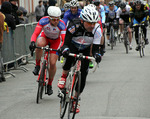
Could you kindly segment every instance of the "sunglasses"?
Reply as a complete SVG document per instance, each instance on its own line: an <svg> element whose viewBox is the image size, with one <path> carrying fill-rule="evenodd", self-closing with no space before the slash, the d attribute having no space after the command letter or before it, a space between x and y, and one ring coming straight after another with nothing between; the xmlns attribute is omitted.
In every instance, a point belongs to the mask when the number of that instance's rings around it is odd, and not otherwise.
<svg viewBox="0 0 150 119"><path fill-rule="evenodd" d="M60 20L60 18L52 18L50 17L51 20L55 22Z"/></svg>
<svg viewBox="0 0 150 119"><path fill-rule="evenodd" d="M85 22L89 25L95 25L97 23L93 22Z"/></svg>

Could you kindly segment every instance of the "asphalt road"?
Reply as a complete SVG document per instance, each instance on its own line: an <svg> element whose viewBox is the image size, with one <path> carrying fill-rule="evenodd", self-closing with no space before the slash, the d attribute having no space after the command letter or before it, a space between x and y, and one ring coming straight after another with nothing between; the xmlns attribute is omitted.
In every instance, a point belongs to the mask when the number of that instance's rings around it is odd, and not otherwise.
<svg viewBox="0 0 150 119"><path fill-rule="evenodd" d="M129 55L125 53L125 49L123 43L117 42L117 46L112 50L106 45L106 52L99 67L94 74L90 69L85 89L81 96L80 107L80 113L76 115L76 119L145 119L150 118L150 64L150 45L146 46L145 51L145 56L142 58L140 58L139 54L135 49L135 41L133 41L133 50L129 51ZM57 80L60 78L62 69L59 61L57 64L57 72L53 83L53 87L54 93L52 96L44 95L44 97L40 104L36 104L37 83L36 80L37 77L33 76L32 71L35 65L31 64L24 65L28 69L28 73L21 70L10 70L17 76L14 78L9 75L6 75L7 81L0 84L0 119L59 119L59 99L57 96L58 89L57 86ZM149 34L150 32L148 30L148 37L150 36Z"/></svg>

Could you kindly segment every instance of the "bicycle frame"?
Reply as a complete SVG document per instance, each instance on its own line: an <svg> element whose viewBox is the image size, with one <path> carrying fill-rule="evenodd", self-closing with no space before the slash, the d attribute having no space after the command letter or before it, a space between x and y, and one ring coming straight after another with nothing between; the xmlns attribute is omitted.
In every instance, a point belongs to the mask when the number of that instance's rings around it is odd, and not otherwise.
<svg viewBox="0 0 150 119"><path fill-rule="evenodd" d="M47 79L46 78L46 70L48 69L48 65L47 65L49 61L48 60L49 55L49 51L44 51L44 60L46 60L46 69L44 75L44 81L45 83ZM40 78L41 70L40 68L40 73L39 73L37 81L41 80L38 78ZM43 63L42 64L43 66Z"/></svg>

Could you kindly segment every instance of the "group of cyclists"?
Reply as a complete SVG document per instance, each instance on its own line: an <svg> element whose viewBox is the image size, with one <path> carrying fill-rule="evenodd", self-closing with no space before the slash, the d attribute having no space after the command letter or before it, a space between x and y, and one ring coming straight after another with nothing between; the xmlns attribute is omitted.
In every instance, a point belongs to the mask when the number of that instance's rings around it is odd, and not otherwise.
<svg viewBox="0 0 150 119"><path fill-rule="evenodd" d="M57 49L59 52L53 51L50 52L50 60L49 77L48 81L47 90L48 95L53 94L52 85L53 80L56 72L56 63L58 58L60 54L64 56L66 60L64 64L62 73L61 77L58 81L58 88L63 89L65 86L67 75L70 69L75 58L69 56L69 53L77 54L82 53L87 56L93 56L96 60L97 63L100 63L103 55L105 51L105 40L104 36L105 36L104 32L107 27L107 40L108 46L110 41L109 37L110 33L110 22L117 22L113 29L120 31L120 37L122 37L123 27L123 23L128 23L127 27L128 31L130 45L130 49L133 49L131 44L132 40L132 29L134 25L142 23L145 25L142 28L144 32L144 36L145 44L149 44L147 37L147 31L146 27L148 26L149 14L148 7L143 4L141 0L135 0L131 5L127 5L125 2L121 2L121 0L117 0L111 1L106 5L103 0L93 0L90 4L86 5L83 9L80 9L79 2L76 0L72 0L68 3L65 3L64 6L63 13L59 7L53 6L48 7L48 15L40 19L31 38L31 43L29 47L32 52L35 50L36 62L35 70L34 68L33 72L34 76L39 74L41 59L43 51L40 49L36 49L36 46L43 47L49 45L53 49ZM88 72L89 64L89 60L82 60L81 71L81 84L80 93L82 93L84 89ZM135 27L135 38L137 45L136 50L138 51L139 46L138 43L138 27ZM79 107L76 110L77 114L79 111Z"/></svg>

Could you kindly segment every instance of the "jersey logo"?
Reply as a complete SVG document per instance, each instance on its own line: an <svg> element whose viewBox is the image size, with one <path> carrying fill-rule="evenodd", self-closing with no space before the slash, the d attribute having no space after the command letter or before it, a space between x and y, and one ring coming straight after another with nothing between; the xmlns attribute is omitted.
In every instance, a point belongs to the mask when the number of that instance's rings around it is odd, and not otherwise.
<svg viewBox="0 0 150 119"><path fill-rule="evenodd" d="M75 26L73 26L67 30L69 31L69 32L73 34L75 31Z"/></svg>

